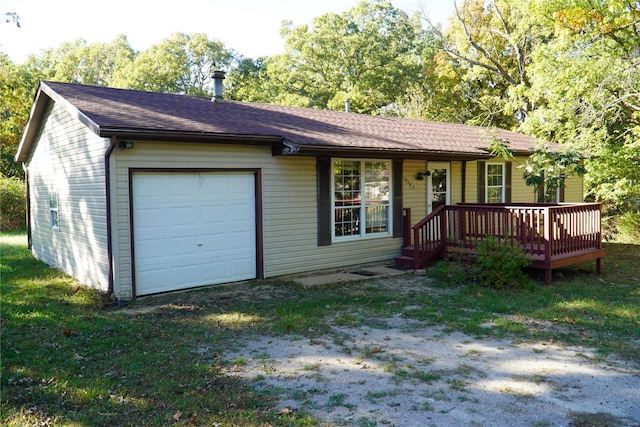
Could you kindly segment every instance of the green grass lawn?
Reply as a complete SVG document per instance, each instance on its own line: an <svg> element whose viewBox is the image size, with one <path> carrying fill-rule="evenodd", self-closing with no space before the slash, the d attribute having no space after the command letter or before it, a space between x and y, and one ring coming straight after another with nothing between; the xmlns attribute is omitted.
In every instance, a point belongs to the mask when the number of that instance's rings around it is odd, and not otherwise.
<svg viewBox="0 0 640 427"><path fill-rule="evenodd" d="M640 245L607 244L603 275L595 275L593 262L560 270L563 278L555 278L553 286L533 285L520 290L496 290L469 285L463 286L432 282L437 291L426 295L389 289L375 280L306 289L286 280L253 281L242 288L258 290L252 297L233 298L234 287L216 287L137 300L129 310L110 307L99 293L85 288L64 274L32 258L23 234L0 235L1 253L1 389L0 425L62 425L93 426L192 425L287 426L316 425L314 420L302 413L278 413L276 392L227 374L225 367L240 362L224 360L224 350L234 346L239 338L253 333L298 334L309 336L332 335L332 324L357 325L370 319L395 315L407 305L422 307L406 311L402 315L477 336L495 335L512 337L518 340L543 340L594 347L603 355L614 353L640 364ZM205 359L198 349L205 346L220 356Z"/></svg>

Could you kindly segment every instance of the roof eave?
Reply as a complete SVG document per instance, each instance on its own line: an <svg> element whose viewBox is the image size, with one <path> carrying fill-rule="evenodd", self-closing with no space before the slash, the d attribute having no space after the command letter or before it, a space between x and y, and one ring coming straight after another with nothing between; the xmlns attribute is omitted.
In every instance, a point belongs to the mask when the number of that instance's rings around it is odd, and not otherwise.
<svg viewBox="0 0 640 427"><path fill-rule="evenodd" d="M50 98L43 93L40 88L36 92L27 123L14 158L16 162L23 162L27 159L34 139L39 127L38 125L47 108Z"/></svg>
<svg viewBox="0 0 640 427"><path fill-rule="evenodd" d="M329 155L333 157L361 157L365 156L371 158L405 158L431 160L453 160L467 161L486 159L493 157L487 153L469 152L461 152L440 150L407 149L385 148L359 147L352 147L308 145L304 145L294 146L293 149L285 143L279 146L275 146L273 150L273 155L292 156L290 155L319 157Z"/></svg>
<svg viewBox="0 0 640 427"><path fill-rule="evenodd" d="M41 121L51 101L63 105L70 114L77 118L93 132L99 135L99 126L74 106L57 93L42 80L35 95L34 100L27 123L16 153L15 158L15 162L23 162L27 161L39 130Z"/></svg>
<svg viewBox="0 0 640 427"><path fill-rule="evenodd" d="M127 139L143 141L181 142L216 143L232 143L243 142L248 143L273 145L282 143L283 138L275 135L244 134L228 133L186 131L182 130L147 129L135 128L102 127L99 132L100 137L115 137L119 139Z"/></svg>

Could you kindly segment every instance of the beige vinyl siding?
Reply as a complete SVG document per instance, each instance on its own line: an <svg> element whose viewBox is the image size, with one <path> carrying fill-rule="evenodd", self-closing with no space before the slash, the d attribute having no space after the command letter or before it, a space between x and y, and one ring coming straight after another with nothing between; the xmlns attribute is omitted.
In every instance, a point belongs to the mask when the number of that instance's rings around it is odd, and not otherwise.
<svg viewBox="0 0 640 427"><path fill-rule="evenodd" d="M451 204L456 204L462 202L462 161L452 161L450 165L450 173L451 175L450 180Z"/></svg>
<svg viewBox="0 0 640 427"><path fill-rule="evenodd" d="M422 180L417 180L416 176L418 172L425 172L427 166L425 160L403 160L403 208L411 208L411 224L413 225L426 216L426 185L428 181L426 178Z"/></svg>
<svg viewBox="0 0 640 427"><path fill-rule="evenodd" d="M527 186L523 176L524 170L520 166L525 164L527 157L517 156L511 161L512 165L512 202L517 203L532 203L537 201L533 186Z"/></svg>
<svg viewBox="0 0 640 427"><path fill-rule="evenodd" d="M583 179L579 176L574 176L565 180L564 198L564 202L571 203L579 203L584 202Z"/></svg>
<svg viewBox="0 0 640 427"><path fill-rule="evenodd" d="M29 176L31 217L32 249L34 256L46 263L60 269L86 284L106 291L108 287L108 269L104 156L109 141L98 137L67 112L64 108L55 105L48 113L34 151L27 164ZM57 192L59 229L54 231L50 226L49 192Z"/></svg>
<svg viewBox="0 0 640 427"><path fill-rule="evenodd" d="M466 170L465 197L465 203L477 203L482 201L477 199L478 187L477 173L478 169L478 161L467 161Z"/></svg>
<svg viewBox="0 0 640 427"><path fill-rule="evenodd" d="M272 156L270 147L212 144L178 144L135 141L133 149L114 152L112 159L114 165L113 184L118 194L114 196L116 221L113 225L115 238L114 245L114 256L116 260L116 293L132 293L132 278L129 205L129 169L151 168L156 169L262 169L262 184L264 271L265 277L269 277L391 259L399 253L400 240L389 237L364 239L335 243L329 246L317 246L316 160L312 157L284 156Z"/></svg>

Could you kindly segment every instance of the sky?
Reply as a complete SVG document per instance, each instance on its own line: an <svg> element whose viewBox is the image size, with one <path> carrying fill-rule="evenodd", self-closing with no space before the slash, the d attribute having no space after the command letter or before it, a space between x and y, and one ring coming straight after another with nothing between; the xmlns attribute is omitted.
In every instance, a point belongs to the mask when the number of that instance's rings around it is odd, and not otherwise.
<svg viewBox="0 0 640 427"><path fill-rule="evenodd" d="M205 33L210 40L219 40L228 48L250 58L273 55L284 51L284 42L279 33L282 20L291 20L295 26L312 23L313 18L329 12L342 13L356 6L360 0L184 0L174 1L122 0L93 1L81 0L0 0L0 13L3 18L6 12L16 12L20 18L20 29L13 23L0 22L0 50L8 55L13 62L21 63L30 55L59 46L63 43L83 39L90 43L109 43L120 34L125 34L133 49L140 51L144 50L177 32L190 34ZM445 24L454 7L454 0L392 0L393 6L409 13L424 9L433 21Z"/></svg>

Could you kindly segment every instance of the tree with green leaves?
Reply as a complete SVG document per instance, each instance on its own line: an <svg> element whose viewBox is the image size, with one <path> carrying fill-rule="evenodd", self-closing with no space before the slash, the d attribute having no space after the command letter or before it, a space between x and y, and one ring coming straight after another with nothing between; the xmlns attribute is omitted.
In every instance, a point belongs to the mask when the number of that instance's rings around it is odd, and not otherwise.
<svg viewBox="0 0 640 427"><path fill-rule="evenodd" d="M14 156L27 121L37 83L37 78L26 67L14 64L5 53L0 53L0 97L1 101L0 106L0 143L1 147L0 160L0 175L4 177L23 177L24 173L20 165L14 162Z"/></svg>
<svg viewBox="0 0 640 427"><path fill-rule="evenodd" d="M523 178L527 186L532 186L539 202L550 202L555 201L558 190L565 187L565 180L577 175L581 177L585 175L586 169L584 165L585 155L580 151L567 147L551 150L545 142L537 146L532 154L526 159L525 163L518 166L523 169ZM495 157L499 157L505 160L515 159L515 155L509 147L509 142L498 137L494 129L489 129L484 138L488 143L488 149L490 154Z"/></svg>
<svg viewBox="0 0 640 427"><path fill-rule="evenodd" d="M274 103L340 110L345 108L345 99L349 98L352 111L363 113L379 112L381 108L394 102L416 81L421 78L421 53L424 43L419 17L411 17L404 12L394 7L386 0L362 1L353 8L341 14L329 13L315 18L311 25L294 26L291 22L284 22L281 32L286 44L285 52L262 62L260 71L254 74L245 74L245 88L249 88L246 78L253 76L262 83L250 86L258 92L263 88L267 89L268 97L245 92L242 99L268 99Z"/></svg>
<svg viewBox="0 0 640 427"><path fill-rule="evenodd" d="M581 177L585 175L586 171L584 164L584 155L577 150L568 148L558 151L551 151L546 144L538 147L534 153L528 157L524 165L520 165L523 169L523 177L527 186L532 186L538 198L538 202L551 202L556 200L557 191L565 186L565 180L577 175Z"/></svg>
<svg viewBox="0 0 640 427"><path fill-rule="evenodd" d="M456 100L456 109L447 116L437 116L432 118L450 121L460 121L471 124L515 129L523 122L534 107L526 96L526 91L530 84L529 66L531 61L530 55L535 46L541 42L539 24L529 19L528 10L530 1L485 0L463 0L461 4L457 4L448 28L444 31L430 20L426 11L422 11L423 18L440 43L440 53L434 56L434 66L431 71L442 84L438 90Z"/></svg>
<svg viewBox="0 0 640 427"><path fill-rule="evenodd" d="M129 44L126 36L120 35L109 43L98 43L88 44L86 40L80 39L62 44L58 47L45 50L39 54L29 56L24 64L35 75L40 79L100 86L112 86L114 82L114 77L119 70L127 67L134 59L136 54Z"/></svg>
<svg viewBox="0 0 640 427"><path fill-rule="evenodd" d="M634 3L621 0L574 0L570 1L546 0L537 4L537 9L532 9L532 16L538 20L552 18L555 25L553 36L543 45L538 47L532 57L532 83L529 96L538 106L524 125L525 130L542 138L567 144L589 153L591 157L584 163L589 172L585 177L589 197L607 203L617 211L640 211L640 50L640 8Z"/></svg>
<svg viewBox="0 0 640 427"><path fill-rule="evenodd" d="M117 87L171 93L206 96L212 94L211 83L211 72L215 69L225 69L230 67L234 59L234 53L226 48L221 42L209 40L207 36L199 33L193 34L175 33L170 37L142 52L130 63L114 72L113 85Z"/></svg>
<svg viewBox="0 0 640 427"><path fill-rule="evenodd" d="M286 101L286 96L281 89L281 82L276 78L270 78L268 70L271 68L271 64L278 59L277 55L270 57L261 57L255 60L241 57L237 61L236 66L231 69L228 73L225 81L226 85L225 96L231 99L249 102L276 103L288 105L306 105L304 101L297 103L293 100Z"/></svg>

